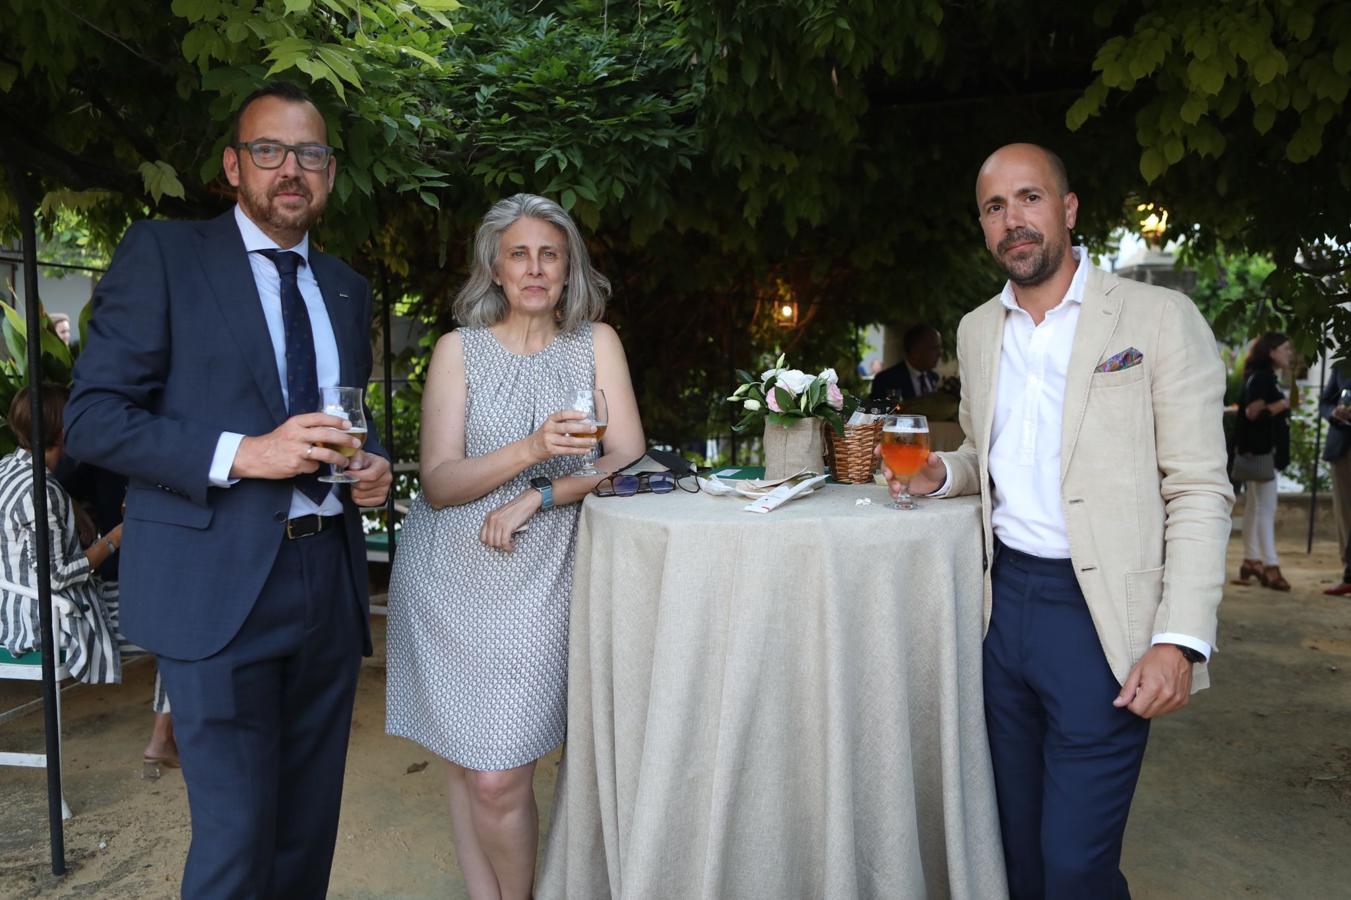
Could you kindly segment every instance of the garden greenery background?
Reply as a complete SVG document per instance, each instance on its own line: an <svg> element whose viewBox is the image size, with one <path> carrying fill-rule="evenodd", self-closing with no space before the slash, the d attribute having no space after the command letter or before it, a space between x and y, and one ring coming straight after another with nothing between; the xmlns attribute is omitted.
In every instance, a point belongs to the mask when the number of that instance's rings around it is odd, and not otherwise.
<svg viewBox="0 0 1351 900"><path fill-rule="evenodd" d="M1077 237L1097 251L1114 245L1113 232L1135 228L1141 202L1168 209L1171 234L1202 278L1196 298L1223 340L1284 326L1308 353L1326 340L1351 341L1346 299L1351 228L1351 5L1321 0L1094 0L1074 7L1017 0L537 0L0 0L0 165L41 197L41 231L68 256L102 260L136 216L212 217L230 204L219 157L237 102L269 76L297 80L316 95L340 155L337 189L315 240L369 276L379 300L428 323L431 337L454 325L449 313L475 223L493 200L520 190L550 195L572 211L588 234L597 265L616 282L610 317L624 339L649 438L680 446L729 430L735 368L753 368L783 350L793 365L853 372L862 325L933 320L952 341L957 319L999 287L974 218L973 173L990 150L1013 139L1043 142L1062 153L1082 203ZM425 346L399 360L399 374L412 377L396 416L403 456L415 454L417 384L427 358ZM12 181L0 186L0 241L18 234ZM775 325L770 308L785 297L800 304L796 328Z"/></svg>

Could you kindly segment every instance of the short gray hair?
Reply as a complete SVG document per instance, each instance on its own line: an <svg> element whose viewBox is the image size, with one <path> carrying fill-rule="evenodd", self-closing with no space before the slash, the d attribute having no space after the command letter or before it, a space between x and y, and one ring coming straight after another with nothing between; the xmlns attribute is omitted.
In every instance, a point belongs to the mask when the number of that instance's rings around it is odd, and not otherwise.
<svg viewBox="0 0 1351 900"><path fill-rule="evenodd" d="M508 311L507 301L501 287L494 282L494 275L501 235L522 217L536 218L562 230L566 237L567 279L557 312L562 331L571 331L586 322L601 321L611 290L610 281L592 266L586 245L574 221L558 203L537 195L520 193L495 203L484 217L476 233L470 276L455 299L452 311L457 322L464 326L486 327L504 320Z"/></svg>

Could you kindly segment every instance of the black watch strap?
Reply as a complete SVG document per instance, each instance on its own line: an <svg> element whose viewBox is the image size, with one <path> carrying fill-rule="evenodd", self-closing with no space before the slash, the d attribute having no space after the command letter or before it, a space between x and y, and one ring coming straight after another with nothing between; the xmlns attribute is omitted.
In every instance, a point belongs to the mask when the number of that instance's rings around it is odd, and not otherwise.
<svg viewBox="0 0 1351 900"><path fill-rule="evenodd" d="M1187 661L1192 664L1206 663L1206 657L1192 647L1179 644L1172 644L1177 647Z"/></svg>

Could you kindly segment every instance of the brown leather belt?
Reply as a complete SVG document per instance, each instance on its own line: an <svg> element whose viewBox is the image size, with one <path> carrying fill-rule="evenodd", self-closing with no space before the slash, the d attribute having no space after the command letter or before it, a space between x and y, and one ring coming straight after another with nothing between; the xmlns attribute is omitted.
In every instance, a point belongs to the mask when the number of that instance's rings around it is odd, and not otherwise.
<svg viewBox="0 0 1351 900"><path fill-rule="evenodd" d="M287 519L285 533L287 538L291 540L299 539L315 535L335 526L341 520L342 516L324 516L317 514L313 514Z"/></svg>

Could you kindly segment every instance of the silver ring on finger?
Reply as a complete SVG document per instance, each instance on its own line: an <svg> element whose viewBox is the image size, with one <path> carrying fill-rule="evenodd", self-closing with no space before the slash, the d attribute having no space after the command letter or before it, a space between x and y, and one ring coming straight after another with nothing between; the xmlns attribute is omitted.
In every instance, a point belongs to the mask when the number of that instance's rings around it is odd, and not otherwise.
<svg viewBox="0 0 1351 900"><path fill-rule="evenodd" d="M312 444L308 446L304 456L305 459L310 459L314 448Z"/></svg>

